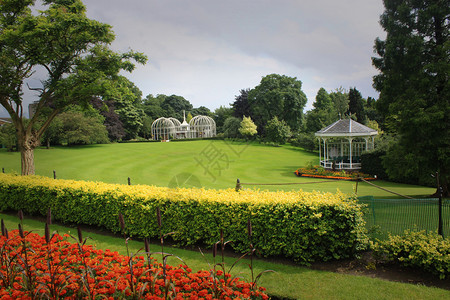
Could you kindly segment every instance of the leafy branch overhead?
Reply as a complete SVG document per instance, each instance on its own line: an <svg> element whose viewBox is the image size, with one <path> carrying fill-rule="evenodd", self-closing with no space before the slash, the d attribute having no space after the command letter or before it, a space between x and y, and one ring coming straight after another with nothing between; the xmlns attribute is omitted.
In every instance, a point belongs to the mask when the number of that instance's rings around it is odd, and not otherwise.
<svg viewBox="0 0 450 300"><path fill-rule="evenodd" d="M0 103L8 112L17 131L19 148L22 153L22 174L34 174L33 150L39 143L41 137L54 118L69 104L77 104L87 107L93 96L113 98L119 94L117 89L120 85L113 83L120 78L119 73L122 69L129 72L134 71L135 63L145 64L147 59L146 55L131 50L125 53L114 52L109 47L115 37L110 25L87 18L85 6L80 0L55 1L43 1L47 8L35 14L30 10L35 1L0 1L0 64ZM32 88L38 92L38 101L34 115L29 122L24 123L23 92L24 82L33 75L41 77L42 86Z"/></svg>

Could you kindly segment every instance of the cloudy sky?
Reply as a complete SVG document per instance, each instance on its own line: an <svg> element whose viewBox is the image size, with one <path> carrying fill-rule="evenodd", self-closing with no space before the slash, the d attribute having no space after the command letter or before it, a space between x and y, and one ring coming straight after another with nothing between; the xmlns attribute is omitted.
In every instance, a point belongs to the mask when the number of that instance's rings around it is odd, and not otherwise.
<svg viewBox="0 0 450 300"><path fill-rule="evenodd" d="M229 106L241 89L256 87L263 76L274 73L295 77L303 83L302 89L308 97L306 111L310 109L319 88L323 87L329 92L341 86L347 89L355 87L366 97L379 97L372 87L372 76L378 72L371 65L375 37L386 37L378 22L383 9L382 0L228 0L224 1L208 0L84 0L89 17L111 25L116 35L112 48L118 51L134 50L145 53L150 59L145 66L138 66L134 73L125 75L140 88L144 95L173 94L183 96L196 107L204 105L212 110L222 105Z"/></svg>

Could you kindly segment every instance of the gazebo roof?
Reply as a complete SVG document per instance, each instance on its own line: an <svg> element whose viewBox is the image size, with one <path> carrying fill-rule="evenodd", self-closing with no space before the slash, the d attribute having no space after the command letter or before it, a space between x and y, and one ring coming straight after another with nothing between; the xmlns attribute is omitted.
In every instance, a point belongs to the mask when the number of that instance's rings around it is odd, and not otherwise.
<svg viewBox="0 0 450 300"><path fill-rule="evenodd" d="M316 136L321 137L356 137L373 136L378 134L377 131L359 123L351 119L341 119L315 133Z"/></svg>

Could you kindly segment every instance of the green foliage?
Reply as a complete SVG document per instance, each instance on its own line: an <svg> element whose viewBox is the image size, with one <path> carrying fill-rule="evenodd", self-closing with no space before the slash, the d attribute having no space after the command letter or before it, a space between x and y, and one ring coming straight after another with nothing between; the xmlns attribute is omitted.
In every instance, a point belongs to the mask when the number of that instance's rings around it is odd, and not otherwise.
<svg viewBox="0 0 450 300"><path fill-rule="evenodd" d="M356 117L356 121L360 123L365 123L366 117L364 109L364 104L365 104L361 94L356 88L351 88L348 95L349 101L348 115L355 115Z"/></svg>
<svg viewBox="0 0 450 300"><path fill-rule="evenodd" d="M290 143L294 146L300 147L308 151L317 151L318 147L318 141L314 134L315 133L295 133L290 141Z"/></svg>
<svg viewBox="0 0 450 300"><path fill-rule="evenodd" d="M271 74L262 78L260 84L248 92L248 101L251 111L251 116L258 128L264 128L267 123L275 117L284 121L295 131L301 128L303 117L303 110L307 100L306 96L302 90L302 82L294 77L289 77L285 75Z"/></svg>
<svg viewBox="0 0 450 300"><path fill-rule="evenodd" d="M165 96L165 97L161 104L161 108L165 111L165 116L168 117L173 117L179 120L183 120L183 111L191 111L193 108L192 104L187 100L184 97L175 95L170 95L172 96ZM157 118L161 117L163 116L157 116L159 117Z"/></svg>
<svg viewBox="0 0 450 300"><path fill-rule="evenodd" d="M257 132L257 127L253 122L250 117L245 117L244 115L243 119L240 124L239 131L242 135L247 137L248 138L256 134Z"/></svg>
<svg viewBox="0 0 450 300"><path fill-rule="evenodd" d="M68 111L61 114L57 117L59 121L58 124L61 124L60 135L60 139L70 145L94 144L97 143L109 143L108 133L105 127L98 118L86 116L79 112L72 112Z"/></svg>
<svg viewBox="0 0 450 300"><path fill-rule="evenodd" d="M110 99L114 101L114 110L118 115L126 134L125 139L132 139L136 138L143 125L144 111L138 107L141 105L142 92L133 83L123 76L119 76L117 80L114 83L115 94L105 97L105 100Z"/></svg>
<svg viewBox="0 0 450 300"><path fill-rule="evenodd" d="M243 119L243 116L251 116L252 113L250 105L248 98L248 94L250 90L251 89L244 89L240 90L240 95L235 96L235 101L231 104L233 109L233 116L239 118Z"/></svg>
<svg viewBox="0 0 450 300"><path fill-rule="evenodd" d="M232 116L233 114L233 108L229 107L221 106L214 111L214 116L213 116L216 123L217 134L218 133L223 133L223 126L227 118Z"/></svg>
<svg viewBox="0 0 450 300"><path fill-rule="evenodd" d="M376 105L383 120L390 123L390 129L397 133L400 138L399 143L390 149L387 155L392 159L401 159L401 167L407 177L426 182L425 176L438 170L441 175L441 182L445 194L449 196L450 170L450 137L449 132L450 106L450 87L448 79L450 61L448 56L450 34L448 20L450 12L450 6L446 0L430 1L408 1L384 0L385 11L381 17L380 23L387 34L385 40L376 39L375 47L378 57L372 58L373 64L381 73L374 77L374 87L381 93ZM396 172L392 166L387 172L393 174ZM384 129L387 124L382 124Z"/></svg>
<svg viewBox="0 0 450 300"><path fill-rule="evenodd" d="M374 151L363 153L361 155L361 172L368 174L375 175L376 175L378 179L382 179L385 180L389 179L384 167L383 168L382 160L386 153L385 151L381 150L374 150Z"/></svg>
<svg viewBox="0 0 450 300"><path fill-rule="evenodd" d="M152 217L158 206L161 211L163 222L163 232L177 232L172 238L178 243L184 245L201 244L212 245L219 239L221 228L226 237L233 241L232 247L238 252L248 252L249 238L246 233L247 221L251 219L253 232L252 241L261 256L283 256L305 264L319 260L324 261L351 257L366 246L367 240L361 207L354 199L350 199L344 194L293 192L267 192L223 190L185 189L173 189L144 186L113 185L96 182L69 181L29 176L25 177L0 174L0 210L22 210L27 213L45 215L50 207L53 218L64 223L70 223L100 226L117 233L120 229L117 220L118 212L123 213L127 227L127 235L140 238L144 237L157 238L159 234L157 219Z"/></svg>
<svg viewBox="0 0 450 300"><path fill-rule="evenodd" d="M424 270L436 275L443 279L450 275L450 240L446 239L434 232L416 231L405 231L404 236L389 236L388 240L384 241L378 241L372 244L372 248L375 254L380 258L390 262L398 263L403 266L412 267Z"/></svg>
<svg viewBox="0 0 450 300"><path fill-rule="evenodd" d="M314 108L317 110L331 110L333 106L332 100L330 96L326 91L324 88L320 88L316 96L316 100L313 104Z"/></svg>
<svg viewBox="0 0 450 300"><path fill-rule="evenodd" d="M329 125L333 123L333 121L336 121L334 117L335 113L332 111L321 110L313 109L315 110L308 111L306 114L305 130L309 133L314 133Z"/></svg>
<svg viewBox="0 0 450 300"><path fill-rule="evenodd" d="M240 133L239 131L241 124L241 120L235 117L228 117L225 121L223 127L224 138L235 138L240 137Z"/></svg>
<svg viewBox="0 0 450 300"><path fill-rule="evenodd" d="M201 106L197 108L194 108L191 110L192 114L196 116L199 115L209 116L212 117L213 115L213 114L208 108L204 106Z"/></svg>
<svg viewBox="0 0 450 300"><path fill-rule="evenodd" d="M268 141L280 144L285 144L287 140L292 134L289 125L287 125L285 121L281 120L281 121L276 117L273 118L273 119L268 122L266 128L265 126L266 138Z"/></svg>
<svg viewBox="0 0 450 300"><path fill-rule="evenodd" d="M314 108L313 110L307 112L305 118L305 131L309 133L314 133L336 121L337 119L336 109L333 100L334 98L329 95L323 87L318 92L316 96L316 100L313 104Z"/></svg>
<svg viewBox="0 0 450 300"><path fill-rule="evenodd" d="M8 1L0 1L0 59L0 103L8 112L17 131L18 144L22 154L22 174L35 174L33 150L39 145L41 137L52 121L67 106L75 103L87 107L91 98L100 95L106 97L117 93L114 83L119 77L118 73L122 70L130 72L134 69L133 61L145 63L147 59L145 55L131 51L124 53L116 53L107 47L114 39L114 35L109 25L87 18L85 5L79 0L69 1L45 1L46 9L33 14L31 8L35 1L16 1L14 6ZM31 76L36 69L40 69L42 86L36 88L39 92L39 103L36 107L34 116L26 125L22 118L23 107L22 90L25 80ZM40 119L45 112L45 121Z"/></svg>
<svg viewBox="0 0 450 300"><path fill-rule="evenodd" d="M0 126L0 145L2 145L10 151L14 150L17 144L17 141L15 128L13 124L6 124L2 126Z"/></svg>
<svg viewBox="0 0 450 300"><path fill-rule="evenodd" d="M154 95L148 94L143 100L142 105L142 109L143 109L145 114L153 120L155 120L161 117L166 116L167 116L165 111L161 106L161 105L164 100L166 96L164 95L157 95L157 97L152 96Z"/></svg>
<svg viewBox="0 0 450 300"><path fill-rule="evenodd" d="M334 92L330 93L330 97L331 97L336 114L335 116L336 120L344 117L348 110L349 106L349 96L347 91L341 87L340 88L335 90Z"/></svg>

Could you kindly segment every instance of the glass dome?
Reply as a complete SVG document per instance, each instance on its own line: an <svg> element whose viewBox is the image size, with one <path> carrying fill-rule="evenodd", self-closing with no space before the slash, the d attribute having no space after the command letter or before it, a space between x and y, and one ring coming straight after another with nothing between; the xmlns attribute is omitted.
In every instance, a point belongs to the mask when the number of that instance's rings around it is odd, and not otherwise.
<svg viewBox="0 0 450 300"><path fill-rule="evenodd" d="M193 138L199 138L212 137L216 136L216 125L215 121L211 118L207 116L199 115L200 116L196 116L189 121L190 129L190 137Z"/></svg>
<svg viewBox="0 0 450 300"><path fill-rule="evenodd" d="M152 131L152 136L153 140L169 140L175 136L176 131L176 127L174 123L171 119L162 117L160 118L159 118L153 122L151 127ZM177 120L179 125L181 123Z"/></svg>

